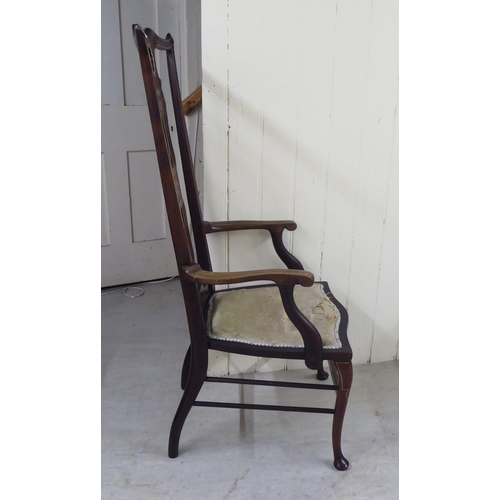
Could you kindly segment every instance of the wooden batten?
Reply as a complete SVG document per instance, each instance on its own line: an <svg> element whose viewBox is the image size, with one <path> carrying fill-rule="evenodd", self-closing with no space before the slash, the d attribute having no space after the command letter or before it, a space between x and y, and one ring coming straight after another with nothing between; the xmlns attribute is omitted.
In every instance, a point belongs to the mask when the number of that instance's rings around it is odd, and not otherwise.
<svg viewBox="0 0 500 500"><path fill-rule="evenodd" d="M202 100L202 87L200 86L185 99L183 100L182 105L184 115L186 116L190 114L201 104Z"/></svg>

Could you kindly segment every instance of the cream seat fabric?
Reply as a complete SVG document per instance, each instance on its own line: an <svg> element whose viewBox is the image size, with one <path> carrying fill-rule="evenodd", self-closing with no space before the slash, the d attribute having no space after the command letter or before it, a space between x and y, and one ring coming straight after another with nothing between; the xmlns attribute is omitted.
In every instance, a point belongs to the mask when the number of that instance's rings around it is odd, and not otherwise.
<svg viewBox="0 0 500 500"><path fill-rule="evenodd" d="M273 285L263 287L235 290L227 290L216 292L210 300L208 316L208 333L210 338L239 342L256 345L280 347L289 347L304 348L303 340L299 332L289 319L284 309L278 287ZM341 345L338 334L338 329L340 321L340 312L327 296L321 283L316 283L311 287L296 286L294 290L294 298L299 309L314 325L318 329L323 341L323 347L327 349L339 349Z"/></svg>

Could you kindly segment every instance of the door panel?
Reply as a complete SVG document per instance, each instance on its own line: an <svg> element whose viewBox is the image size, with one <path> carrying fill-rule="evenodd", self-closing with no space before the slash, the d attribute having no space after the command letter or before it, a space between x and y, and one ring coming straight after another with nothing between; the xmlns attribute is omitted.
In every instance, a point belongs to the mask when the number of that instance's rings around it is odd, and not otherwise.
<svg viewBox="0 0 500 500"><path fill-rule="evenodd" d="M164 240L166 236L166 226L167 222L156 155L156 151L141 151L137 152L128 152L128 162L130 193L132 226L132 239L134 243L146 241Z"/></svg>
<svg viewBox="0 0 500 500"><path fill-rule="evenodd" d="M102 177L101 216L101 287L161 278L178 274L162 194L154 144L141 74L139 60L132 33L132 24L137 23L154 29L163 36L170 32L176 41L176 46L182 46L178 3L173 0L102 0L102 62L101 173ZM165 65L159 64L161 73Z"/></svg>

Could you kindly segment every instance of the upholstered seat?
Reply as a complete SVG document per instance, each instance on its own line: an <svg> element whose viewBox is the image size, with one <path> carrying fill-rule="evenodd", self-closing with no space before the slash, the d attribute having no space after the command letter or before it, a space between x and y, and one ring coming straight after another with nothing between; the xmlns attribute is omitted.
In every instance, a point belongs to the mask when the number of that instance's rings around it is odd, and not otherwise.
<svg viewBox="0 0 500 500"><path fill-rule="evenodd" d="M216 292L210 299L207 323L209 338L225 340L263 346L304 348L303 338L288 317L284 308L278 287L272 285L268 286L228 290ZM321 283L316 283L311 287L296 287L294 291L294 297L299 309L313 324L321 335L324 349L337 349L342 347L339 335L340 312L334 303L330 300L325 292Z"/></svg>

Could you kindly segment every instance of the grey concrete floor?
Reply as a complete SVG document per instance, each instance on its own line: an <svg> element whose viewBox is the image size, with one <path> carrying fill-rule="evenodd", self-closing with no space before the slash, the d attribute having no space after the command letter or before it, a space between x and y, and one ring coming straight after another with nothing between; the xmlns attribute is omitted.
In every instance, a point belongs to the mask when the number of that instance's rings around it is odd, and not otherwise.
<svg viewBox="0 0 500 500"><path fill-rule="evenodd" d="M167 454L169 427L181 396L180 371L189 341L179 282L140 285L146 291L142 297L130 299L119 291L102 296L102 500L180 499L237 500L326 498L331 499L398 499L398 362L388 362L355 366L353 385L343 430L343 452L350 462L349 471L339 472L332 467L331 415L206 408L196 407L191 410L182 432L178 459L169 459ZM332 406L334 393L327 391L308 391L286 388L205 384L198 399L313 406ZM278 380L317 381L310 370L292 370L283 372L259 373L251 376Z"/></svg>

